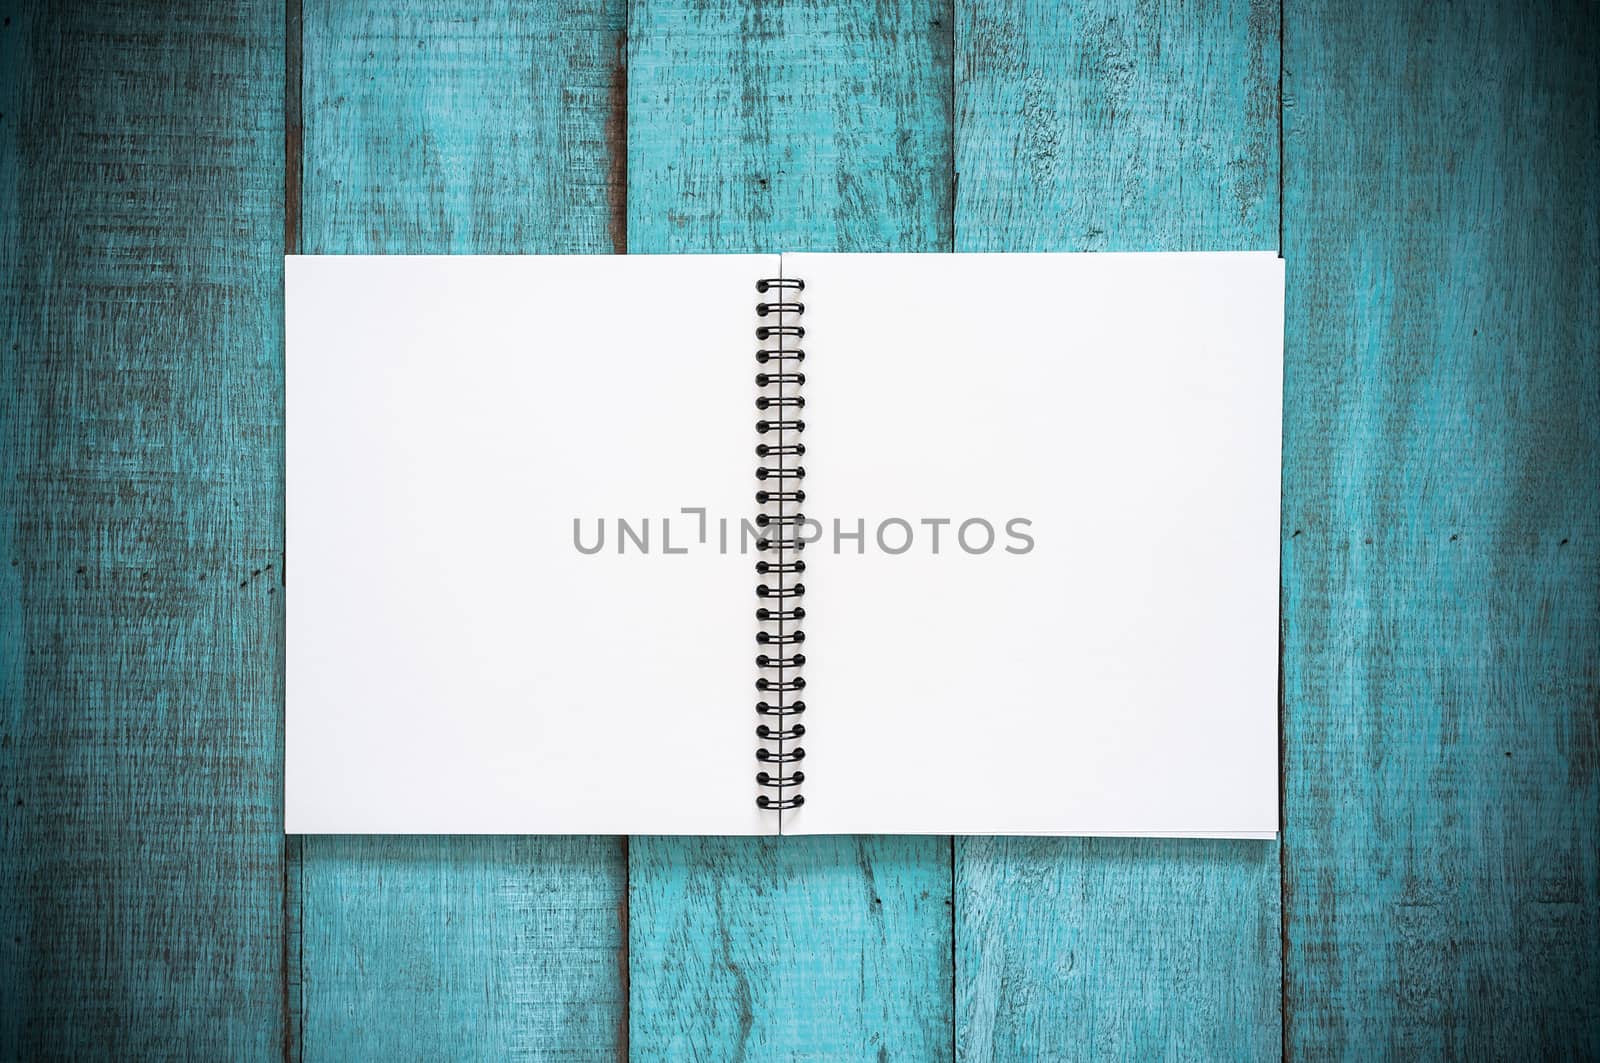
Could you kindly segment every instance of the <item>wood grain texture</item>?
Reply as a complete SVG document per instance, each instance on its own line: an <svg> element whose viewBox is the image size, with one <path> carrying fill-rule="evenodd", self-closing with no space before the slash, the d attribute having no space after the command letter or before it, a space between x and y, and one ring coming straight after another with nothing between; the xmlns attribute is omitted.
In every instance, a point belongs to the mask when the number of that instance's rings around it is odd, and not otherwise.
<svg viewBox="0 0 1600 1063"><path fill-rule="evenodd" d="M0 506L0 1058L272 1058L281 1054L283 1001L281 917L282 478L281 362L282 6L274 4L5 4L0 31Z"/></svg>
<svg viewBox="0 0 1600 1063"><path fill-rule="evenodd" d="M332 0L304 0L301 97L305 144L302 220L305 253L602 253L620 250L625 95L623 60L624 11L619 0L467 3L400 3L375 8Z"/></svg>
<svg viewBox="0 0 1600 1063"><path fill-rule="evenodd" d="M631 251L944 250L950 248L950 13L947 3L692 3L634 0L629 19L628 242ZM952 1056L950 842L942 838L633 839L630 864L631 1049L637 1059L948 1059ZM729 721L753 730L754 718Z"/></svg>
<svg viewBox="0 0 1600 1063"><path fill-rule="evenodd" d="M1072 1059L1275 1059L1280 1049L1278 855L1272 843L1182 839L1162 840L957 838L957 1044L961 1060Z"/></svg>
<svg viewBox="0 0 1600 1063"><path fill-rule="evenodd" d="M0 1059L194 1056L327 1058L618 1058L662 1059L1211 1057L1345 1058L1600 1056L1600 496L1600 71L1594 2L1365 5L1285 0L1286 166L1279 173L1277 3L902 3L573 0L570 4L306 4L302 39L285 40L299 4L7 4L0 18L0 1022ZM984 839L936 839L635 839L615 838L281 838L282 571L281 250L285 230L304 251L602 251L1072 249L1272 247L1278 241L1280 180L1289 283L1284 532L1285 844ZM303 163L303 196L284 202L285 162ZM298 54L305 82L285 95L285 59Z"/></svg>
<svg viewBox="0 0 1600 1063"><path fill-rule="evenodd" d="M1285 506L1286 1014L1290 1050L1301 1058L1593 1058L1600 1055L1600 853L1597 721L1600 686L1600 232L1596 7L1591 3L1348 6L1293 0L1286 5L1286 240L1289 277Z"/></svg>
<svg viewBox="0 0 1600 1063"><path fill-rule="evenodd" d="M605 252L615 250L620 234L623 9L615 3L409 3L379 7L307 0L303 12L302 110L304 149L301 242L306 253ZM617 838L305 837L297 923L301 942L299 1045L305 1059L614 1059L625 1053L625 845Z"/></svg>
<svg viewBox="0 0 1600 1063"><path fill-rule="evenodd" d="M630 1058L642 1060L706 1059L791 1060L873 1059L949 1060L952 1056L949 839L879 836L764 839L634 838L630 847Z"/></svg>
<svg viewBox="0 0 1600 1063"><path fill-rule="evenodd" d="M1278 246L1278 15L1276 3L1234 4L1099 0L1084 4L964 2L956 10L956 249L1015 251L1262 249ZM1084 1058L1272 1058L1280 1051L1279 860L1274 843L1160 840L972 838L956 840L957 1041L961 1059Z"/></svg>
<svg viewBox="0 0 1600 1063"><path fill-rule="evenodd" d="M399 1059L618 1059L626 1054L620 1042L625 1005L622 902L624 866L617 839L528 837L306 837L300 925L302 940L302 1059Z"/></svg>
<svg viewBox="0 0 1600 1063"><path fill-rule="evenodd" d="M956 160L959 179L955 218L958 251L1261 250L1279 246L1278 9L1274 1L1188 3L1177 0L1103 0L1067 5L1035 0L965 0L957 5L956 84Z"/></svg>
<svg viewBox="0 0 1600 1063"><path fill-rule="evenodd" d="M900 5L878 5L852 0L784 0L749 6L727 0L632 0L628 30L628 225L630 250L661 253L787 251L938 251L951 249L951 14L949 0L912 0Z"/></svg>

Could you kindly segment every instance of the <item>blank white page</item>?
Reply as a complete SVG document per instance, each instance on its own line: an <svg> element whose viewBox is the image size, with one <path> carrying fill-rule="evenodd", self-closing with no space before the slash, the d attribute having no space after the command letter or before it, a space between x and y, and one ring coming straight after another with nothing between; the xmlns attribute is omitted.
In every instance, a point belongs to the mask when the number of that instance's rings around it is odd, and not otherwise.
<svg viewBox="0 0 1600 1063"><path fill-rule="evenodd" d="M698 541L697 519L678 515L683 506L742 517L752 511L752 313L755 278L774 275L778 257L371 257L287 259L287 683L286 824L288 832L772 834L776 817L755 809L751 560ZM616 519L651 520L650 552L618 553ZM602 552L585 556L573 544L576 517L590 547L603 517L609 534ZM674 552L666 554L661 519L673 516Z"/></svg>
<svg viewBox="0 0 1600 1063"><path fill-rule="evenodd" d="M1283 267L1272 253L1039 255L784 255L784 273L806 280L807 514L820 522L823 540L807 550L806 805L785 818L783 833L1015 833L1270 836L1277 831L1277 688ZM915 532L910 549L889 555L876 540L880 523L898 517ZM961 523L986 519L997 538L988 551L967 553L956 539ZM866 543L832 552L833 520L865 523ZM1015 518L1028 520L1029 551L1005 527ZM944 520L936 555L924 520ZM898 551L906 533L890 523L884 542ZM983 525L968 525L967 546L985 545Z"/></svg>

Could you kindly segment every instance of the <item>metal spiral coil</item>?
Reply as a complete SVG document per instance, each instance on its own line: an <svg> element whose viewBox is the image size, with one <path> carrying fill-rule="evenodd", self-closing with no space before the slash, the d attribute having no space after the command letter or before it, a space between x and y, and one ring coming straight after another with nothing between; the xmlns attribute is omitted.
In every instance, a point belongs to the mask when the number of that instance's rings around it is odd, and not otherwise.
<svg viewBox="0 0 1600 1063"><path fill-rule="evenodd" d="M806 757L800 742L806 729L799 719L807 706L797 696L805 687L802 619L805 563L797 556L805 545L798 535L805 518L799 507L805 502L803 420L804 351L798 347L806 332L798 322L806 310L800 298L806 284L798 278L767 278L756 281L756 292L766 297L756 304L757 371L755 408L761 415L755 424L758 456L755 525L765 531L755 544L763 557L754 564L757 576L756 688L763 698L754 706L758 717L756 759L763 767L754 778L763 792L755 799L759 808L776 811L800 808L805 800L799 789L806 775L795 766Z"/></svg>

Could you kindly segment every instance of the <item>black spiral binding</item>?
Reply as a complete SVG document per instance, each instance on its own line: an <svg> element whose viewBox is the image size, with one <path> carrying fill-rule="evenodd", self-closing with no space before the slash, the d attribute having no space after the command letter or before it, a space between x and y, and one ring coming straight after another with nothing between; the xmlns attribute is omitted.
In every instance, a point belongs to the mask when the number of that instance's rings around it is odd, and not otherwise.
<svg viewBox="0 0 1600 1063"><path fill-rule="evenodd" d="M805 688L802 620L805 562L800 560L804 469L803 419L804 352L799 345L806 332L798 322L806 307L798 300L805 287L803 279L771 278L756 281L756 289L764 298L757 303L757 399L757 457L757 550L765 556L754 565L758 576L757 689L762 695L755 708L758 718L756 759L764 768L754 777L759 787L773 792L756 797L758 807L768 810L797 809L805 802L799 789L806 776L797 766L806 754L798 742L806 731L799 719L807 708L798 695Z"/></svg>

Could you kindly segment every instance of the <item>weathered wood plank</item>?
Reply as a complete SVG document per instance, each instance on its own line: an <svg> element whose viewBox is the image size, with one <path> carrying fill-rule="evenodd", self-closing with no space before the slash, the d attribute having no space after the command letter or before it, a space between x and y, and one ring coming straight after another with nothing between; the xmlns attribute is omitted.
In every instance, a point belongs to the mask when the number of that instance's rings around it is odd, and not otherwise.
<svg viewBox="0 0 1600 1063"><path fill-rule="evenodd" d="M852 251L935 251L951 249L950 0L920 0L887 8L852 0L742 4L727 0L632 0L629 28L627 219L631 250L661 252Z"/></svg>
<svg viewBox="0 0 1600 1063"><path fill-rule="evenodd" d="M1286 244L1289 275L1285 582L1287 1044L1305 1058L1588 1058L1600 1055L1600 786L1597 782L1600 676L1600 229L1596 9L1592 3L1357 6L1290 0L1286 12Z"/></svg>
<svg viewBox="0 0 1600 1063"><path fill-rule="evenodd" d="M623 10L619 4L413 3L375 7L308 0L304 8L302 107L304 150L301 240L306 253L601 252L620 249ZM305 1059L616 1058L625 1053L625 845L616 838L304 838L301 888L301 1044Z"/></svg>
<svg viewBox="0 0 1600 1063"><path fill-rule="evenodd" d="M711 1059L886 1059L947 1060L952 1057L949 844L948 838L829 837L800 839L632 839L630 868L630 1056L642 1060Z"/></svg>
<svg viewBox="0 0 1600 1063"><path fill-rule="evenodd" d="M281 829L282 565L281 309L283 8L268 4L6 5L0 25L0 492L0 1010L0 1058L276 1058L282 1051Z"/></svg>
<svg viewBox="0 0 1600 1063"><path fill-rule="evenodd" d="M628 248L642 252L793 250L938 250L950 248L950 14L947 0L898 5L634 1L629 19ZM631 1047L639 1059L949 1059L951 1055L951 924L948 838L633 839L630 871Z"/></svg>
<svg viewBox="0 0 1600 1063"><path fill-rule="evenodd" d="M624 1056L623 858L616 838L485 837L306 837L302 886L302 1011L300 1039L304 1059L616 1059Z"/></svg>
<svg viewBox="0 0 1600 1063"><path fill-rule="evenodd" d="M1272 249L1278 243L1278 17L1276 3L1195 5L1147 0L1098 0L1084 4L963 2L957 5L956 158L959 175L955 220L959 251ZM1092 839L957 839L957 1045L962 1059L1077 1058L1271 1058L1280 1046L1279 878L1277 846L1271 843Z"/></svg>
<svg viewBox="0 0 1600 1063"><path fill-rule="evenodd" d="M302 222L306 253L601 253L622 249L622 133L625 127L624 12L617 0L530 4L514 2L386 5L374 11L332 0L304 0L302 99L305 144Z"/></svg>
<svg viewBox="0 0 1600 1063"><path fill-rule="evenodd" d="M1278 110L1279 17L1271 0L1192 4L1174 0L1102 0L1069 6L1033 0L965 0L957 6L956 109L958 187L956 221L958 251L1267 250L1278 246L1279 207Z"/></svg>

